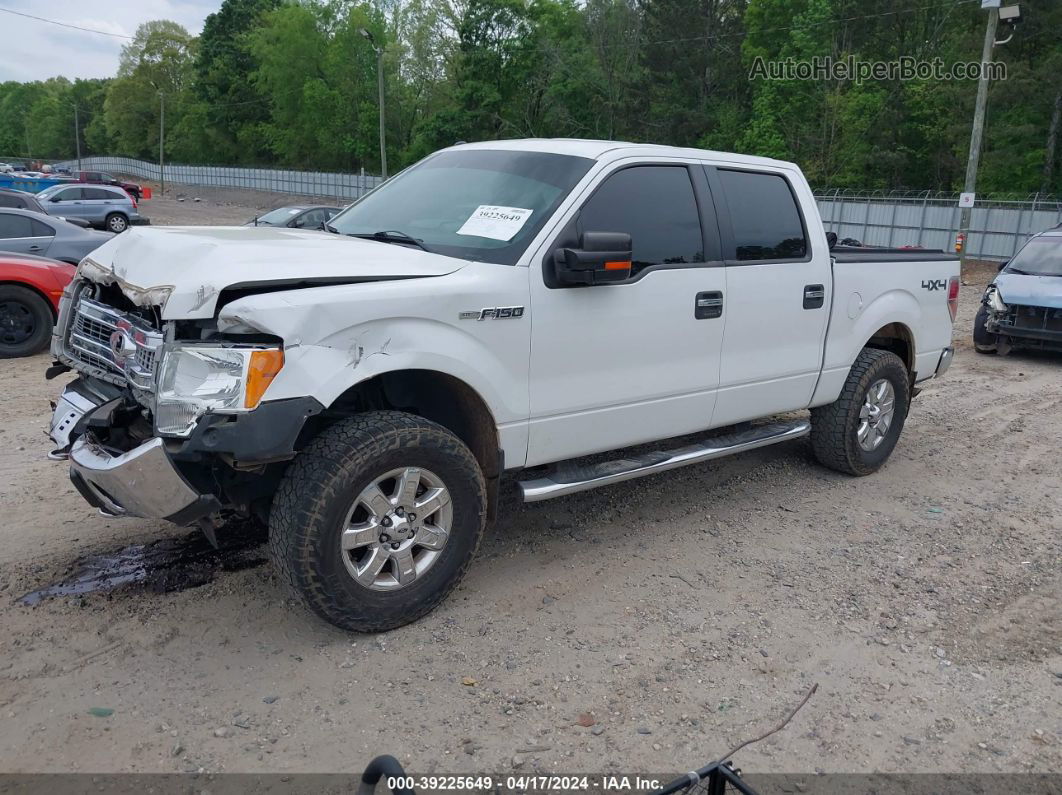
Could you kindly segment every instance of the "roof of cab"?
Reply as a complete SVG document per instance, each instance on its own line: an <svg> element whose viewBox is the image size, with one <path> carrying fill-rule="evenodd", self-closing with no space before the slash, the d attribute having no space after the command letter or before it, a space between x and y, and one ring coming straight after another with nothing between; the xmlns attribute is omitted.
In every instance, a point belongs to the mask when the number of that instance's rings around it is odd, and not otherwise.
<svg viewBox="0 0 1062 795"><path fill-rule="evenodd" d="M527 139L495 140L457 144L451 148L546 152L583 157L597 160L636 156L654 156L705 159L752 165L795 168L794 163L768 158L698 149L630 142L563 138L532 138Z"/></svg>

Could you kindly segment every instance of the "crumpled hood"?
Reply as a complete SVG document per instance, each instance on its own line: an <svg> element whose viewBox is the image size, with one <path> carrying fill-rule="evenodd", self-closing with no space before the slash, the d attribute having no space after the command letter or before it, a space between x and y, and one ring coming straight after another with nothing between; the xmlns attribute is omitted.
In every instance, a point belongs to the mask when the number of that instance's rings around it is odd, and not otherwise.
<svg viewBox="0 0 1062 795"><path fill-rule="evenodd" d="M1006 304L1016 304L1055 308L1062 308L1062 277L1027 275L1007 273L999 273L994 281L1001 298Z"/></svg>
<svg viewBox="0 0 1062 795"><path fill-rule="evenodd" d="M134 227L93 251L82 266L82 275L97 281L118 284L129 298L140 305L163 304L163 319L193 319L213 317L220 292L226 289L289 283L294 287L439 276L454 272L467 264L459 259L427 252L408 246L384 243L325 233L284 228L241 227Z"/></svg>

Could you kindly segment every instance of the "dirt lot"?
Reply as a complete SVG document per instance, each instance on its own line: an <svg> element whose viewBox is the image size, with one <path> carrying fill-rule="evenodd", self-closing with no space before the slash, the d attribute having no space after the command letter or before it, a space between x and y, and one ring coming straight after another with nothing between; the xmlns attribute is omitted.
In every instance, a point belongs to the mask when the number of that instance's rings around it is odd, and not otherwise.
<svg viewBox="0 0 1062 795"><path fill-rule="evenodd" d="M439 610L412 626L381 636L351 636L328 627L291 602L253 541L217 562L187 548L189 531L154 522L108 519L91 512L69 485L63 464L45 460L48 404L61 385L43 380L47 357L1 362L0 472L4 518L0 532L0 769L7 771L358 771L375 753L392 752L416 772L655 771L689 769L776 722L813 681L821 688L786 731L740 753L746 771L1062 771L1062 356L978 356L967 343L980 286L963 288L954 369L917 398L903 437L887 468L872 477L853 480L814 465L803 441L555 501L523 506L509 487L502 516L463 585ZM144 207L155 222L239 223L280 198L216 191L200 202L154 199ZM153 585L47 598L29 607L19 597L68 578L84 558L121 552L128 576L147 575ZM967 277L983 285L986 271Z"/></svg>

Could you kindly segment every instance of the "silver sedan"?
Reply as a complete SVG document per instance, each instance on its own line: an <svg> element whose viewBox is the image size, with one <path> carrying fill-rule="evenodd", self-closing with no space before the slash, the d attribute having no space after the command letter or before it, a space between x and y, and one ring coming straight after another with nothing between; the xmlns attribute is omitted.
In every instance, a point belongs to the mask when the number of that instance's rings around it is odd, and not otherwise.
<svg viewBox="0 0 1062 795"><path fill-rule="evenodd" d="M76 265L86 255L113 237L112 233L81 228L58 218L20 209L0 208L0 251L5 251L42 256Z"/></svg>

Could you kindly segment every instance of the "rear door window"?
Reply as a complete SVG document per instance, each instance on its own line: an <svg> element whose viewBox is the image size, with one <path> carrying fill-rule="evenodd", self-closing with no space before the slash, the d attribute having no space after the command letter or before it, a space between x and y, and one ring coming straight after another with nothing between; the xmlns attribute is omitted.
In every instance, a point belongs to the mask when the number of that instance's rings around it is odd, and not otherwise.
<svg viewBox="0 0 1062 795"><path fill-rule="evenodd" d="M632 276L652 266L702 263L704 259L702 234L695 196L687 167L683 165L646 165L625 168L609 176L592 195L580 211L577 228L580 235L586 232L627 232L632 238Z"/></svg>
<svg viewBox="0 0 1062 795"><path fill-rule="evenodd" d="M84 199L91 200L112 200L120 198L115 194L106 190L98 188L83 188L82 191Z"/></svg>
<svg viewBox="0 0 1062 795"><path fill-rule="evenodd" d="M806 258L808 251L808 244L798 204L787 180L782 175L725 169L717 169L729 212L734 244L733 259L746 262Z"/></svg>
<svg viewBox="0 0 1062 795"><path fill-rule="evenodd" d="M31 219L25 216L13 214L4 213L0 215L0 239L26 238L35 236Z"/></svg>

